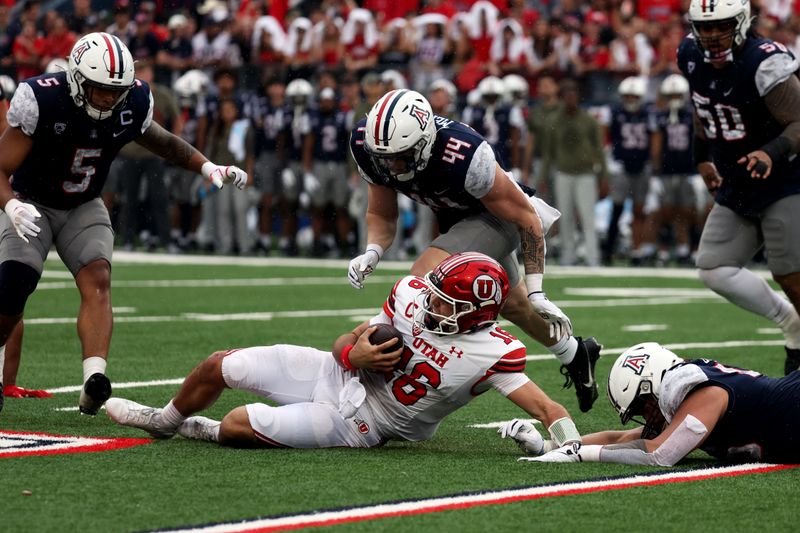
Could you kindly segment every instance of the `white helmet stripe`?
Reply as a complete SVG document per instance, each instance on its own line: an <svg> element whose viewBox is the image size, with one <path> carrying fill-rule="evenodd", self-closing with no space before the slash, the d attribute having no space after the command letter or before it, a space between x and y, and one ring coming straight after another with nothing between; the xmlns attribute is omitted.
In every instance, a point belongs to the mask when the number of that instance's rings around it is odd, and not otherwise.
<svg viewBox="0 0 800 533"><path fill-rule="evenodd" d="M389 128L393 111L395 106L402 96L408 90L394 90L386 95L379 109L375 124L374 136L376 145L388 146Z"/></svg>
<svg viewBox="0 0 800 533"><path fill-rule="evenodd" d="M451 256L439 265L440 270L444 273L446 273L460 265L475 260L489 261L500 265L495 260L481 253L475 252L466 252Z"/></svg>

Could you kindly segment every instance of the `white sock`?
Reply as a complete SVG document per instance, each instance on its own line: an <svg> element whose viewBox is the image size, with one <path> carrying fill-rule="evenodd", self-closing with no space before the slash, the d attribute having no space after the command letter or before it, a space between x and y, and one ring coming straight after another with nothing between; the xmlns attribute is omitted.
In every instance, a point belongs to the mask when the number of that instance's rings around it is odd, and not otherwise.
<svg viewBox="0 0 800 533"><path fill-rule="evenodd" d="M171 427L178 427L187 417L181 414L175 407L171 400L163 409L161 413L161 417L164 422Z"/></svg>
<svg viewBox="0 0 800 533"><path fill-rule="evenodd" d="M267 248L271 247L272 241L271 235L267 234L263 234L259 236L259 241L260 243L263 247Z"/></svg>
<svg viewBox="0 0 800 533"><path fill-rule="evenodd" d="M1 346L0 347L0 386L2 383L3 373L5 354L5 345Z"/></svg>
<svg viewBox="0 0 800 533"><path fill-rule="evenodd" d="M98 356L92 356L83 360L83 378L84 384L93 374L98 373L105 374L107 364L107 360L105 358Z"/></svg>
<svg viewBox="0 0 800 533"><path fill-rule="evenodd" d="M784 335L786 342L786 346L791 349L800 349L800 316L791 303L786 302L786 306L782 311L782 316L779 316L776 320Z"/></svg>
<svg viewBox="0 0 800 533"><path fill-rule="evenodd" d="M578 346L577 340L572 336L563 336L558 342L551 346L547 347L550 352L554 354L559 361L563 364L569 364L574 359Z"/></svg>

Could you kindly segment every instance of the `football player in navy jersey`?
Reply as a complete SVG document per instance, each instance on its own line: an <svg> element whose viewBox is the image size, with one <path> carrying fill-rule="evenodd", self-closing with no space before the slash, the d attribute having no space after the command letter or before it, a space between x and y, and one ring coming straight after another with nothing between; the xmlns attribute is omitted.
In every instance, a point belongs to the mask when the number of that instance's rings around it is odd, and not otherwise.
<svg viewBox="0 0 800 533"><path fill-rule="evenodd" d="M350 148L361 177L368 183L367 244L365 252L350 262L348 276L352 287L362 288L365 277L371 274L385 251L394 241L398 213L397 194L401 193L419 203L429 206L435 213L441 233L416 260L411 271L414 275L423 275L450 254L465 251L481 252L499 261L508 273L512 289L502 315L518 325L529 335L547 347L565 366L566 384L575 383L580 409L587 412L598 395L593 370L601 348L593 338L584 339L573 337L571 320L546 297L542 287L545 257L544 235L559 213L534 195L534 190L520 185L501 168L489 143L474 130L465 124L434 115L427 100L414 90L395 90L386 94L376 102L365 119L356 124L351 135ZM516 252L521 242L526 282L521 282Z"/></svg>
<svg viewBox="0 0 800 533"><path fill-rule="evenodd" d="M751 20L749 2L740 0L705 1L693 0L688 11L693 33L683 40L678 52L678 65L690 84L695 116L694 161L715 201L701 236L696 263L700 277L707 286L741 307L775 322L784 332L786 353L785 374L800 367L800 225L800 158L796 157L800 147L800 83L797 76L800 63L783 45L748 32ZM762 279L744 267L763 245L769 269L791 302L786 301Z"/></svg>
<svg viewBox="0 0 800 533"><path fill-rule="evenodd" d="M721 460L739 462L800 463L800 371L778 379L765 376L757 372L728 366L709 359L684 360L655 342L646 342L630 348L621 354L612 367L608 381L608 397L624 424L633 419L642 426L628 431L607 431L583 436L582 443L562 447L538 457L526 457L525 460L547 462L600 462L671 467L697 448ZM530 422L512 421L520 436L509 435L519 442L531 439Z"/></svg>
<svg viewBox="0 0 800 533"><path fill-rule="evenodd" d="M647 219L644 211L645 201L649 187L650 177L647 165L650 159L652 122L652 115L650 107L644 103L647 83L643 77L628 77L621 82L619 88L622 103L611 110L611 121L609 125L609 136L613 151L613 157L621 167L621 171L612 174L610 192L613 202L613 208L608 233L603 252L605 264L610 264L615 252L618 233L618 224L626 198L631 197L633 204L631 259L635 264L655 254L655 247L651 240L651 232L647 228Z"/></svg>
<svg viewBox="0 0 800 533"><path fill-rule="evenodd" d="M692 158L693 115L688 103L689 85L685 78L677 73L666 77L661 84L659 91L665 103L665 109L656 114L652 143L653 170L659 174L663 187L659 217L661 222L674 225L677 261L685 263L689 260L691 249L691 228L696 216L695 209L697 201L693 186L689 179L690 175L695 173ZM669 253L665 250L658 255L668 259Z"/></svg>
<svg viewBox="0 0 800 533"><path fill-rule="evenodd" d="M112 160L124 144L134 140L171 163L200 173L218 187L231 182L240 189L247 181L247 173L236 167L216 166L182 139L166 131L152 120L153 99L147 84L135 79L133 60L129 51L117 37L104 33L91 33L78 40L70 53L67 71L30 78L20 84L13 98L7 115L9 127L0 139L0 204L5 209L0 218L0 345L4 346L10 334L21 318L27 298L37 286L46 256L52 243L75 278L81 297L77 325L83 353L84 384L79 403L80 412L93 415L110 395L111 387L105 372L113 321L110 296L110 266L113 238L109 214L99 196Z"/></svg>

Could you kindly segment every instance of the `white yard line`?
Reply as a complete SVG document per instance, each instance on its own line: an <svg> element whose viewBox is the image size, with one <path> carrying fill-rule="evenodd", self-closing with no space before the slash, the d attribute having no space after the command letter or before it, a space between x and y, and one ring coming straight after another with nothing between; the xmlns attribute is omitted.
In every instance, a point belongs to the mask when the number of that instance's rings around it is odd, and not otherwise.
<svg viewBox="0 0 800 533"><path fill-rule="evenodd" d="M785 341L781 340L762 340L754 341L748 340L732 341L664 344L667 349L678 351L682 350L705 349L709 350L744 347L765 346L782 346ZM180 385L184 378L173 378L144 381L112 383L113 389L143 388L168 385ZM81 385L73 385L47 389L47 391L54 394L77 392L81 390ZM549 354L534 354L526 356L526 360L531 362L542 361L555 361L555 355ZM618 355L629 347L604 348L600 353L604 356ZM699 356L703 354L685 354L689 357Z"/></svg>
<svg viewBox="0 0 800 533"><path fill-rule="evenodd" d="M426 514L557 497L578 495L666 484L690 482L725 477L774 472L799 467L797 465L746 464L741 465L663 472L645 473L608 479L586 480L509 489L494 490L355 507L314 511L289 515L239 520L232 522L191 526L180 529L161 530L175 533L202 532L212 533L257 532L261 533L294 530L301 528L322 527L400 517ZM531 476L535 476L535 465L519 465L520 468L530 468ZM389 526L374 524L373 529L382 529Z"/></svg>

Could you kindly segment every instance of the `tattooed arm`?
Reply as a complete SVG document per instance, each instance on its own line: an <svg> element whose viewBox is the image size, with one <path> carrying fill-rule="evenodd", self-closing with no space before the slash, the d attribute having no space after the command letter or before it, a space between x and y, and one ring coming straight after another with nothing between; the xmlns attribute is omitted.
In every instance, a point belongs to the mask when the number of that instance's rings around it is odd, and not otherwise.
<svg viewBox="0 0 800 533"><path fill-rule="evenodd" d="M519 228L526 275L544 273L545 257L545 243L541 219L530 203L528 197L519 189L502 169L497 164L495 174L494 183L489 192L480 199L491 213L501 219L511 221Z"/></svg>
<svg viewBox="0 0 800 533"><path fill-rule="evenodd" d="M208 161L205 156L183 139L171 133L153 121L144 133L136 142L173 165L179 166L197 173L201 173L201 167Z"/></svg>

